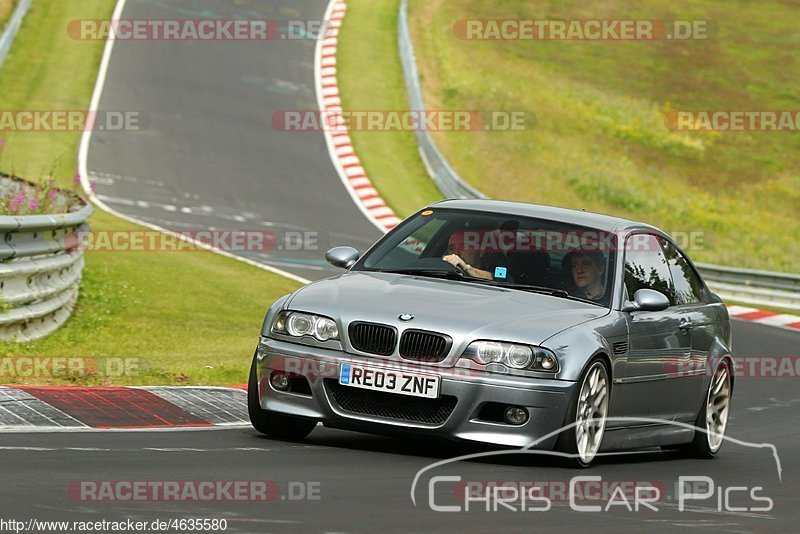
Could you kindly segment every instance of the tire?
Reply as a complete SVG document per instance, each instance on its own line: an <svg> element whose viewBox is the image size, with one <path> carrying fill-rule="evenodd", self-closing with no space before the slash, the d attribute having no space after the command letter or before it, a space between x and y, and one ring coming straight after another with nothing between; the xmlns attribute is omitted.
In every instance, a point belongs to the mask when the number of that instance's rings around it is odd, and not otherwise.
<svg viewBox="0 0 800 534"><path fill-rule="evenodd" d="M558 451L567 454L562 461L565 466L573 468L586 468L590 466L600 448L605 429L606 419L608 415L611 383L607 366L602 359L596 358L590 362L578 382L578 387L568 409L563 426L569 428L561 432L556 447ZM593 380L597 381L595 385L590 384ZM579 413L579 406L583 407Z"/></svg>
<svg viewBox="0 0 800 534"><path fill-rule="evenodd" d="M302 440L315 428L317 421L310 419L287 415L268 410L262 409L259 400L259 389L257 375L257 356L254 356L249 375L247 396L248 402L248 411L251 425L259 432L270 437L285 440L295 441Z"/></svg>
<svg viewBox="0 0 800 534"><path fill-rule="evenodd" d="M729 415L732 389L732 378L730 362L725 358L719 362L709 383L709 387L695 422L696 429L693 441L681 447L680 450L688 457L703 459L711 459L716 457L723 443Z"/></svg>

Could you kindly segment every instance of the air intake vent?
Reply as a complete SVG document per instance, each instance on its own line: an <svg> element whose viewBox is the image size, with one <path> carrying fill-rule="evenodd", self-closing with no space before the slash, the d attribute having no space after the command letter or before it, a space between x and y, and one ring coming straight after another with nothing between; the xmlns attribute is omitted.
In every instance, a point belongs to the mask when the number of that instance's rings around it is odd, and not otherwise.
<svg viewBox="0 0 800 534"><path fill-rule="evenodd" d="M356 323L351 323L349 327L349 337L351 345L358 350L366 353L387 356L391 355L394 351L397 339L397 333L396 329L390 326L372 323L358 322Z"/></svg>
<svg viewBox="0 0 800 534"><path fill-rule="evenodd" d="M446 358L452 344L452 339L448 336L441 334L419 330L406 330L401 337L399 352L401 357L425 363L433 363L440 362Z"/></svg>
<svg viewBox="0 0 800 534"><path fill-rule="evenodd" d="M335 380L325 379L326 387L330 397L342 411L351 413L390 419L411 423L433 425L442 425L452 413L457 403L457 398L452 396L443 396L437 399L420 398L384 392L373 391L342 385Z"/></svg>
<svg viewBox="0 0 800 534"><path fill-rule="evenodd" d="M628 341L622 341L620 342L614 342L612 345L613 353L616 355L623 355L627 353L628 349Z"/></svg>

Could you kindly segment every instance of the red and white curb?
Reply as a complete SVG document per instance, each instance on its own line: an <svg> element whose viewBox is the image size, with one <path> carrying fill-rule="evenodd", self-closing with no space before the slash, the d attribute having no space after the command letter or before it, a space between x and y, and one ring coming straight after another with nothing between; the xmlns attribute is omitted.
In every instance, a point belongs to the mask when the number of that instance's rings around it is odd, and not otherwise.
<svg viewBox="0 0 800 534"><path fill-rule="evenodd" d="M729 314L732 318L749 321L760 324L791 329L796 331L800 331L800 316L785 314L736 305L727 306Z"/></svg>
<svg viewBox="0 0 800 534"><path fill-rule="evenodd" d="M132 430L171 430L197 428L248 426L246 390L242 388L149 386L145 387L110 387L0 386L0 432L29 431Z"/></svg>
<svg viewBox="0 0 800 534"><path fill-rule="evenodd" d="M340 178L359 210L379 229L385 233L399 224L400 220L375 189L354 150L350 136L344 126L337 126L334 132L324 127L324 133L330 156ZM328 114L343 112L337 77L337 56L338 34L347 9L346 3L341 0L332 0L328 5L324 18L330 23L325 38L317 42L315 57L315 75L318 103L321 112Z"/></svg>

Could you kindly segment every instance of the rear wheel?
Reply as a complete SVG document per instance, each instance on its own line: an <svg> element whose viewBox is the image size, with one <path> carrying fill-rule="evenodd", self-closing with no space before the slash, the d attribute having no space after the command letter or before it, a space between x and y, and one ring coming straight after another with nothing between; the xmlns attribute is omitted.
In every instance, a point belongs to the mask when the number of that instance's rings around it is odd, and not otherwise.
<svg viewBox="0 0 800 534"><path fill-rule="evenodd" d="M253 358L248 383L248 411L251 424L258 432L274 438L289 440L300 440L304 438L315 428L317 421L283 414L261 408L259 397L259 391L257 369L257 356Z"/></svg>
<svg viewBox="0 0 800 534"><path fill-rule="evenodd" d="M682 448L683 452L692 457L708 459L716 457L723 443L729 415L732 386L730 365L727 359L723 359L719 363L711 380L703 407L698 415L695 425L697 429L693 441Z"/></svg>
<svg viewBox="0 0 800 534"><path fill-rule="evenodd" d="M579 390L570 405L564 426L569 427L560 434L557 446L558 450L569 455L563 459L567 466L577 468L584 468L590 466L601 446L608 412L610 385L608 370L602 359L596 359L590 363L579 382Z"/></svg>

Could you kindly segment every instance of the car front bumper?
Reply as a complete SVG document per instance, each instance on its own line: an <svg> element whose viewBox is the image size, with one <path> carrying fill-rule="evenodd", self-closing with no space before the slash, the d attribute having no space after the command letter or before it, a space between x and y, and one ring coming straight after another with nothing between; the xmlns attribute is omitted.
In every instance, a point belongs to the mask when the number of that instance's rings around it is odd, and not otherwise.
<svg viewBox="0 0 800 534"><path fill-rule="evenodd" d="M576 386L575 382L551 379L536 379L439 367L407 361L398 362L347 354L342 351L296 344L262 337L257 353L257 373L261 408L281 413L316 419L329 426L378 433L403 434L411 433L515 447L526 447L537 441L535 448L552 450L557 440L556 432L561 428ZM348 396L359 388L338 385L339 368L344 363L366 365L370 367L397 370L399 363L404 371L441 377L440 399L429 402L393 393L379 393L380 403L365 402L362 396L355 404L342 402L342 393ZM486 403L519 406L528 410L529 420L523 425L512 425L479 417ZM308 382L309 390L302 393L277 391L268 381L273 370L304 377ZM417 411L435 414L429 421L416 417ZM408 407L413 403L422 406L418 409ZM407 417L411 410L415 417Z"/></svg>

